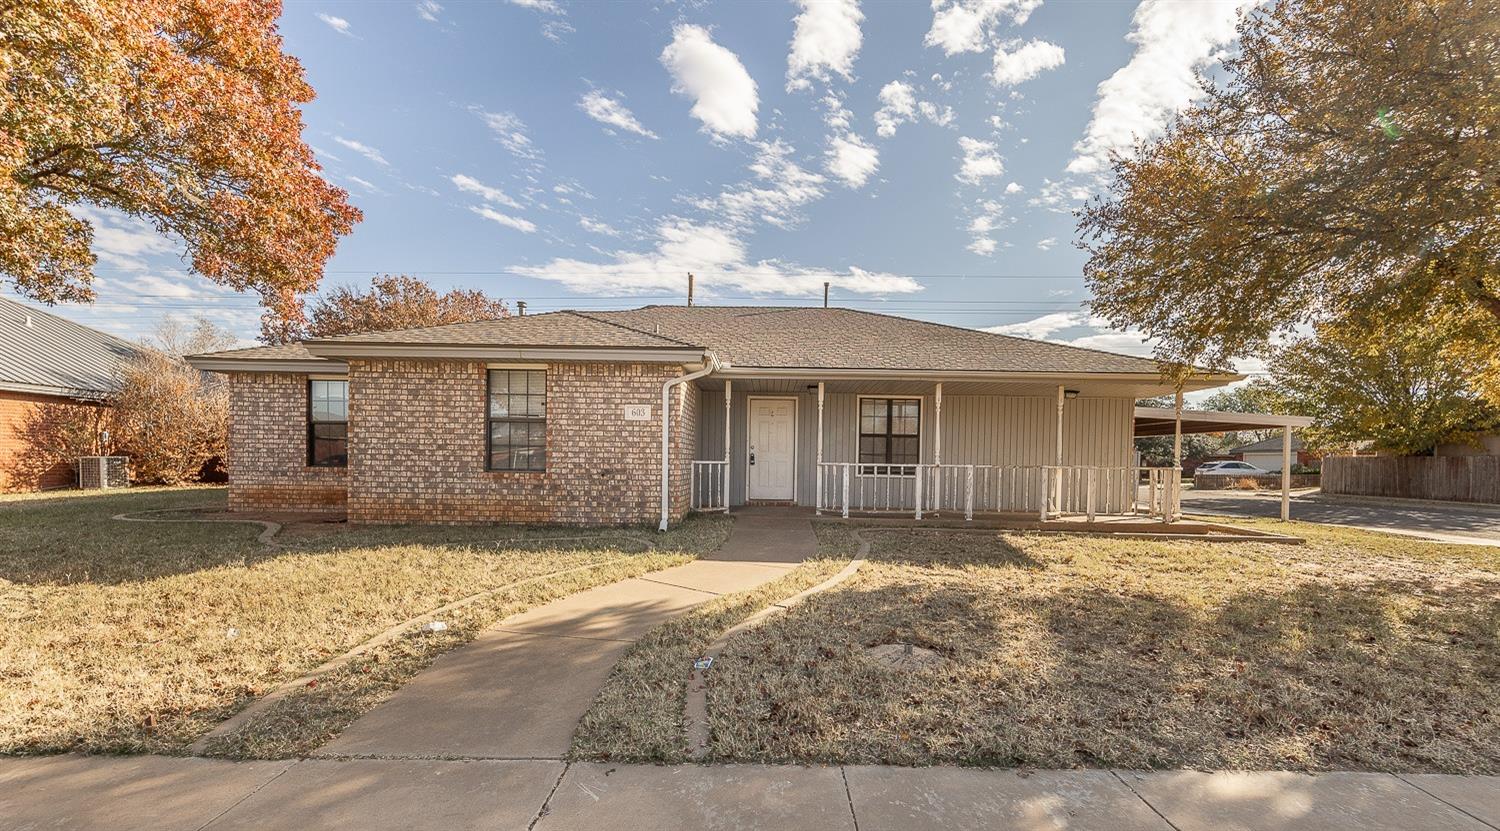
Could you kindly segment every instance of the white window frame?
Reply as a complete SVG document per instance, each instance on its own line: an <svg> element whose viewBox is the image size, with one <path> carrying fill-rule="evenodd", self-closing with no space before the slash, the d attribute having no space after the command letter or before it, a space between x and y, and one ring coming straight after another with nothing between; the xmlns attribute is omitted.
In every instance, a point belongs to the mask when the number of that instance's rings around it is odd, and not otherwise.
<svg viewBox="0 0 1500 831"><path fill-rule="evenodd" d="M916 399L919 403L918 461L917 465L925 464L922 460L925 453L928 426L926 414L928 399L927 395L920 393L871 393L856 395L856 404L853 414L853 424L852 461L855 465L854 474L857 478L888 479L910 480L915 477L904 474L886 473L864 473L863 468L868 465L884 463L864 463L859 460L860 418L863 399Z"/></svg>

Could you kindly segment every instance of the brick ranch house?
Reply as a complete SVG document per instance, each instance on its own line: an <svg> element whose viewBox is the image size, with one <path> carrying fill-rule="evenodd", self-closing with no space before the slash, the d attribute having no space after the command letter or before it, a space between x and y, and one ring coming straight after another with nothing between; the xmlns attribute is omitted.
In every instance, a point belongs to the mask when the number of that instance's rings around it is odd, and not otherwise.
<svg viewBox="0 0 1500 831"><path fill-rule="evenodd" d="M1025 513L1035 516L1163 513L1169 475L1134 467L1133 402L1173 390L1152 360L840 308L653 306L623 311L564 311L434 327L361 334L191 356L193 366L229 375L231 393L229 502L231 510L343 511L353 523L463 523L668 524L693 511L723 510L753 502L790 503L838 513ZM1205 374L1184 389L1209 389L1241 378L1231 374ZM1151 504L1142 505L1135 484L1144 477L1153 482Z"/></svg>
<svg viewBox="0 0 1500 831"><path fill-rule="evenodd" d="M119 366L139 353L140 347L127 341L0 296L0 492L41 490L68 486L76 482L72 462L58 460L44 443L47 424L67 419L81 410L98 417L117 384Z"/></svg>

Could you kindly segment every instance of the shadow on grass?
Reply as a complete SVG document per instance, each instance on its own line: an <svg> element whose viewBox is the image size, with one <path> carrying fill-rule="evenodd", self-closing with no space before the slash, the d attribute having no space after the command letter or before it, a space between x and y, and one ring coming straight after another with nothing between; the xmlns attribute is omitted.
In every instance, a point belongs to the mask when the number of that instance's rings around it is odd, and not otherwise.
<svg viewBox="0 0 1500 831"><path fill-rule="evenodd" d="M1041 569L1043 563L996 532L907 529L884 529L877 527L858 528L860 534L872 544L866 558L873 562L918 566L947 566L958 567L973 566Z"/></svg>
<svg viewBox="0 0 1500 831"><path fill-rule="evenodd" d="M993 766L1420 771L1491 773L1500 771L1500 603L1493 591L1415 597L1401 581L1359 586L1305 585L1236 592L1208 605L1186 602L1179 596L1093 586L1001 589L995 584L960 587L928 574L879 586L832 591L732 644L709 688L716 760ZM937 651L949 660L929 670L905 671L884 667L863 654L870 644L908 641Z"/></svg>
<svg viewBox="0 0 1500 831"><path fill-rule="evenodd" d="M315 516L289 515L226 512L224 488L194 488L69 495L0 503L0 580L22 585L119 585L226 567L245 567L290 556L325 555L367 549L421 546L431 552L535 551L539 557L549 550L604 550L638 554L648 548L647 539L659 549L692 551L717 548L728 531L726 521L716 517L695 518L663 535L646 528L583 529L564 526L461 526L427 525L352 526ZM273 548L257 541L262 526L231 520L265 518L284 523ZM159 519L203 521L129 522L112 519L116 514L161 511Z"/></svg>

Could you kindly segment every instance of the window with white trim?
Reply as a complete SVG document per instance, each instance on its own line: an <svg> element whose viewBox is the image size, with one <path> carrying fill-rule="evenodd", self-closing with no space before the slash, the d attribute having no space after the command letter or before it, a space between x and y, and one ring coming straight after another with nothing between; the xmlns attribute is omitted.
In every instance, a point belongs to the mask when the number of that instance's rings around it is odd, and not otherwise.
<svg viewBox="0 0 1500 831"><path fill-rule="evenodd" d="M538 369L493 369L488 371L488 454L487 467L492 470L543 471L546 467L546 371Z"/></svg>
<svg viewBox="0 0 1500 831"><path fill-rule="evenodd" d="M891 473L915 474L913 469L890 470L887 465L917 465L920 461L920 418L921 400L917 398L886 398L864 397L859 400L858 463L866 466L859 470L864 475Z"/></svg>

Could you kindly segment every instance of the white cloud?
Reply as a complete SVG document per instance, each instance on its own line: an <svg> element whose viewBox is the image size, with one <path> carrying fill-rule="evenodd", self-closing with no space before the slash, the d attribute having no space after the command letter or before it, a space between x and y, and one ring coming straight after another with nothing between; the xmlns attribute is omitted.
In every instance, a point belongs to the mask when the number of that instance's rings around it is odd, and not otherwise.
<svg viewBox="0 0 1500 831"><path fill-rule="evenodd" d="M443 6L434 0L422 0L415 5L418 15L423 19L430 22L439 22L439 16L443 8Z"/></svg>
<svg viewBox="0 0 1500 831"><path fill-rule="evenodd" d="M355 140L345 138L341 136L334 136L334 140L341 145L360 154L372 162L382 166L389 166L389 162L384 158L380 151L375 148Z"/></svg>
<svg viewBox="0 0 1500 831"><path fill-rule="evenodd" d="M951 107L945 105L941 106L929 101L919 101L914 87L909 83L897 80L886 84L878 95L881 106L874 115L878 135L887 138L893 136L901 124L915 121L919 116L938 126L948 126L954 119L954 113Z"/></svg>
<svg viewBox="0 0 1500 831"><path fill-rule="evenodd" d="M955 0L951 3L946 0L933 0L933 23L923 42L928 46L940 46L948 56L964 52L983 52L1003 16L1016 25L1024 24L1031 12L1041 5L1041 0Z"/></svg>
<svg viewBox="0 0 1500 831"><path fill-rule="evenodd" d="M749 167L757 182L739 184L729 188L712 198L696 200L693 205L718 215L733 228L745 230L760 221L781 228L790 228L800 220L799 208L825 195L825 177L801 167L793 158L793 148L780 140L759 143L756 158Z"/></svg>
<svg viewBox="0 0 1500 831"><path fill-rule="evenodd" d="M318 19L340 34L348 36L352 36L350 29L350 23L346 19L320 12L316 15Z"/></svg>
<svg viewBox="0 0 1500 831"><path fill-rule="evenodd" d="M564 13L562 8L553 0L508 0L511 4L522 7L549 14L560 15Z"/></svg>
<svg viewBox="0 0 1500 831"><path fill-rule="evenodd" d="M1154 344L1136 332L1110 330L1108 320L1080 311L1050 313L1028 321L983 328L985 332L1043 340L1068 345L1142 357L1151 357ZM1074 337L1056 337L1064 331L1075 333Z"/></svg>
<svg viewBox="0 0 1500 831"><path fill-rule="evenodd" d="M827 82L831 70L847 80L853 80L853 64L861 48L862 36L860 25L864 17L857 0L795 0L801 9L794 21L795 30L788 57L788 89L801 89L810 85L809 79Z"/></svg>
<svg viewBox="0 0 1500 831"><path fill-rule="evenodd" d="M360 177L351 174L346 176L347 179L359 186L368 192L373 193L380 192L380 188L374 184Z"/></svg>
<svg viewBox="0 0 1500 831"><path fill-rule="evenodd" d="M693 99L692 114L716 137L754 137L757 130L758 93L756 85L735 53L714 42L708 30L700 26L685 24L674 27L673 41L661 53L660 60L674 78L673 91Z"/></svg>
<svg viewBox="0 0 1500 831"><path fill-rule="evenodd" d="M960 181L971 185L980 184L984 179L1001 176L1004 172L1003 160L999 155L996 143L968 137L959 137L959 145L963 154L959 172L954 176Z"/></svg>
<svg viewBox="0 0 1500 831"><path fill-rule="evenodd" d="M977 206L978 210L968 224L968 230L972 238L967 250L982 256L990 256L998 249L998 242L989 235L994 231L1011 223L1005 216L1003 207L999 202L992 200L981 200Z"/></svg>
<svg viewBox="0 0 1500 831"><path fill-rule="evenodd" d="M1159 136L1175 112L1201 97L1196 71L1210 63L1219 49L1234 40L1239 12L1253 6L1257 0L1197 0L1188 3L1177 0L1143 0L1134 13L1131 31L1126 38L1137 46L1129 62L1098 86L1093 115L1082 139L1075 144L1075 155L1066 168L1072 174L1097 174L1108 168L1111 152L1128 152L1136 141Z"/></svg>
<svg viewBox="0 0 1500 831"><path fill-rule="evenodd" d="M101 261L114 268L131 271L146 271L150 266L145 258L180 254L181 247L176 239L161 233L149 223L115 210L80 204L69 207L69 212L89 223L93 229L92 251Z"/></svg>
<svg viewBox="0 0 1500 831"><path fill-rule="evenodd" d="M916 102L913 88L910 84L900 81L892 81L881 89L878 97L881 104L874 117L877 127L877 134L883 137L889 137L894 135L899 125L914 119Z"/></svg>
<svg viewBox="0 0 1500 831"><path fill-rule="evenodd" d="M928 101L919 101L917 107L920 115L937 126L948 126L955 120L955 113L951 106L945 105L940 106Z"/></svg>
<svg viewBox="0 0 1500 831"><path fill-rule="evenodd" d="M1015 85L1036 77L1044 71L1062 66L1066 60L1063 48L1047 41L1033 39L1017 47L1018 41L997 47L994 55L992 79L996 85Z"/></svg>
<svg viewBox="0 0 1500 831"><path fill-rule="evenodd" d="M620 231L605 222L587 217L579 217L579 224L583 229L592 233L610 236L620 236Z"/></svg>
<svg viewBox="0 0 1500 831"><path fill-rule="evenodd" d="M643 126L632 112L622 104L597 90L591 90L580 99L578 106L591 118L605 125L656 140L658 135Z"/></svg>
<svg viewBox="0 0 1500 831"><path fill-rule="evenodd" d="M528 234L534 233L537 229L535 224L523 218L514 217L498 212L487 206L471 206L470 210L483 217L502 225Z"/></svg>
<svg viewBox="0 0 1500 831"><path fill-rule="evenodd" d="M574 290L630 292L681 291L685 273L693 270L706 297L718 290L770 295L784 294L816 295L825 280L844 291L866 294L906 293L921 290L921 285L909 277L869 271L856 267L838 270L815 269L774 259L751 260L746 239L761 224L787 228L800 220L800 208L824 196L827 178L797 164L793 148L780 140L758 142L756 156L749 168L754 179L724 189L716 195L688 201L705 215L702 219L668 217L656 225L654 246L644 251L621 250L608 253L602 262L560 257L542 265L511 268L518 274L557 281Z"/></svg>
<svg viewBox="0 0 1500 831"><path fill-rule="evenodd" d="M450 181L461 191L477 195L486 201L496 203L517 210L523 209L522 205L516 200L506 194L501 190L485 184L472 177L465 174L456 174L450 177Z"/></svg>
<svg viewBox="0 0 1500 831"><path fill-rule="evenodd" d="M1056 244L1058 240L1054 237L1049 237L1038 241L1036 246L1039 250L1046 251L1051 250Z"/></svg>
<svg viewBox="0 0 1500 831"><path fill-rule="evenodd" d="M555 281L574 291L633 293L682 290L687 271L696 273L698 289L708 298L716 292L745 292L760 295L816 295L825 280L841 291L864 294L910 293L921 289L921 285L905 276L868 271L854 266L844 270L811 269L777 260L750 260L744 241L732 230L719 225L696 223L680 218L668 218L657 227L655 247L645 252L617 251L604 263L560 257L540 266L513 266L510 270L521 275Z"/></svg>
<svg viewBox="0 0 1500 831"><path fill-rule="evenodd" d="M841 179L851 188L861 188L879 167L878 151L856 135L851 133L832 139L827 155L827 168L829 172Z"/></svg>
<svg viewBox="0 0 1500 831"><path fill-rule="evenodd" d="M1007 184L1005 188L1005 194L1014 194L1022 192L1025 188L1014 181Z"/></svg>
<svg viewBox="0 0 1500 831"><path fill-rule="evenodd" d="M537 159L541 154L526 132L526 125L515 114L508 112L492 112L475 107L470 109L481 118L493 133L495 140L515 156L525 159Z"/></svg>

